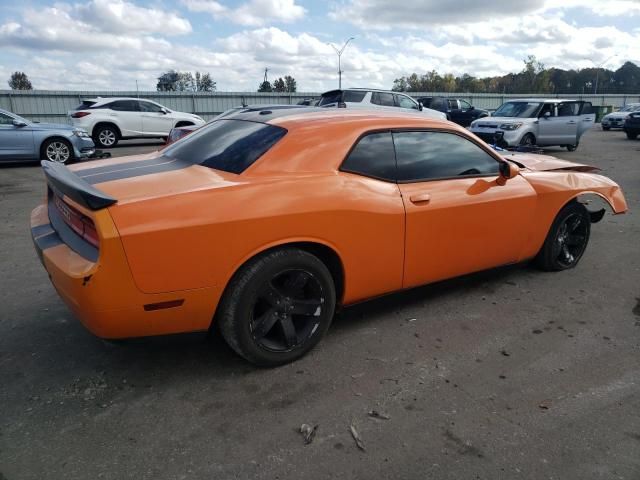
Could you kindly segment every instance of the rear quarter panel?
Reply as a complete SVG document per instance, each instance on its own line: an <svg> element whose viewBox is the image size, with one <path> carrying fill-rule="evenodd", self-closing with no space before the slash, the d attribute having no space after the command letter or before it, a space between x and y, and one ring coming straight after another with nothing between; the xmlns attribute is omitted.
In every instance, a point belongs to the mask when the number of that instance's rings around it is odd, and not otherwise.
<svg viewBox="0 0 640 480"><path fill-rule="evenodd" d="M397 185L344 173L324 173L240 180L235 184L110 207L110 212L119 231L136 284L145 294L217 286L223 288L237 269L250 258L269 248L287 243L307 241L321 243L336 251L342 262L345 275L345 304L401 288L402 281L404 230L404 209Z"/></svg>

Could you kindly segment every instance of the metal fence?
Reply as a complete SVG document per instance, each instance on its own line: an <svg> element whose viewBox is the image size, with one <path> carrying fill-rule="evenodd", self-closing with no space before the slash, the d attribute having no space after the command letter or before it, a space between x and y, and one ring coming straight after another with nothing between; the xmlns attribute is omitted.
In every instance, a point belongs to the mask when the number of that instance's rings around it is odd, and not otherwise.
<svg viewBox="0 0 640 480"><path fill-rule="evenodd" d="M0 108L11 111L28 119L43 122L68 123L67 112L77 107L83 99L99 97L138 97L152 100L175 110L194 113L208 119L228 109L245 104L295 104L307 98L319 98L319 92L273 93L241 92L175 92L95 91L46 91L42 90L24 91L0 90ZM518 98L556 98L556 95L502 94L412 92L409 94L415 98L423 96L445 96L464 99L479 108L494 110L507 100ZM640 95L563 95L562 98L577 99L589 101L596 106L611 106L618 108L629 103L640 102Z"/></svg>

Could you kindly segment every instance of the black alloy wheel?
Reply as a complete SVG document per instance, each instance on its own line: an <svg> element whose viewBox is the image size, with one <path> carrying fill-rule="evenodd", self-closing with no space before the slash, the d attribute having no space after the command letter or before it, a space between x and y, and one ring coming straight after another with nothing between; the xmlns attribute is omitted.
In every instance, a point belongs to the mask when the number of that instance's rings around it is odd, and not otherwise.
<svg viewBox="0 0 640 480"><path fill-rule="evenodd" d="M536 259L538 266L545 270L552 271L557 271L569 269L575 267L578 263L585 251L589 240L591 221L585 206L575 201L565 206L556 217L543 246Z"/></svg>
<svg viewBox="0 0 640 480"><path fill-rule="evenodd" d="M226 288L216 314L215 319L225 340L236 353L258 366L271 367L291 362L304 355L318 343L329 327L334 314L336 299L334 279L326 266L318 257L298 248L286 247L281 249L268 252L251 260L238 270Z"/></svg>

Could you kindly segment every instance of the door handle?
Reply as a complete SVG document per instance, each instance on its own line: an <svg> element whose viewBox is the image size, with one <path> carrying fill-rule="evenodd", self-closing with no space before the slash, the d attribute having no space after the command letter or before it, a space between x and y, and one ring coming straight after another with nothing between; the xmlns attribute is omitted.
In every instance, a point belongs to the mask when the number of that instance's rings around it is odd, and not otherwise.
<svg viewBox="0 0 640 480"><path fill-rule="evenodd" d="M576 123L575 121L571 121L566 123L569 125L575 125Z"/></svg>
<svg viewBox="0 0 640 480"><path fill-rule="evenodd" d="M422 204L427 203L429 202L431 198L430 194L426 193L420 193L422 194L411 195L410 197L410 201L415 204Z"/></svg>

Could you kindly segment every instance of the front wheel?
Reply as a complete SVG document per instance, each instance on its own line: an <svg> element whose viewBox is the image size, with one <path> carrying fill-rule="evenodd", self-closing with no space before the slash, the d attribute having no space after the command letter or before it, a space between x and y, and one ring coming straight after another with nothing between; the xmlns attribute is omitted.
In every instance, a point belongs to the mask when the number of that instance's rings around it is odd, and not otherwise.
<svg viewBox="0 0 640 480"><path fill-rule="evenodd" d="M41 157L49 161L63 164L70 163L73 159L73 149L71 145L67 140L59 139L50 139L43 144L41 150Z"/></svg>
<svg viewBox="0 0 640 480"><path fill-rule="evenodd" d="M574 144L576 145L566 145L567 150L570 152L571 152L575 151L578 147L579 143Z"/></svg>
<svg viewBox="0 0 640 480"><path fill-rule="evenodd" d="M609 131L610 129L610 127L608 127L602 126L602 130L605 131Z"/></svg>
<svg viewBox="0 0 640 480"><path fill-rule="evenodd" d="M631 140L633 140L637 138L638 136L638 132L633 132L627 131L626 134L627 138Z"/></svg>
<svg viewBox="0 0 640 480"><path fill-rule="evenodd" d="M303 356L317 344L330 326L334 313L336 300L335 287L331 274L323 262L308 252L293 247L270 252L250 261L236 273L225 291L216 316L222 335L233 350L253 364L264 367L273 367L291 362Z"/></svg>
<svg viewBox="0 0 640 480"><path fill-rule="evenodd" d="M575 267L586 249L589 240L591 220L588 212L583 204L573 201L561 209L553 223L542 247L535 260L538 267L547 271L559 271Z"/></svg>
<svg viewBox="0 0 640 480"><path fill-rule="evenodd" d="M534 135L530 133L526 133L523 137L520 142L520 145L525 146L534 146L536 141Z"/></svg>

